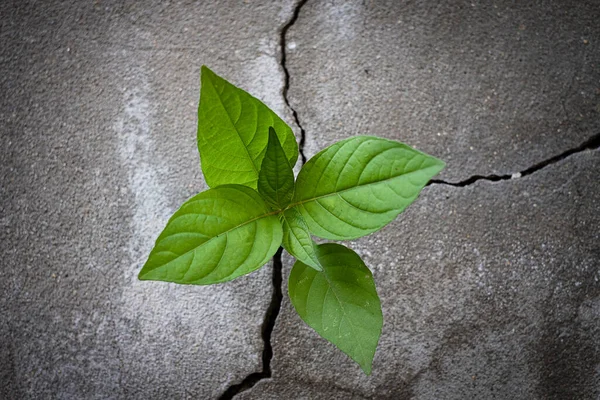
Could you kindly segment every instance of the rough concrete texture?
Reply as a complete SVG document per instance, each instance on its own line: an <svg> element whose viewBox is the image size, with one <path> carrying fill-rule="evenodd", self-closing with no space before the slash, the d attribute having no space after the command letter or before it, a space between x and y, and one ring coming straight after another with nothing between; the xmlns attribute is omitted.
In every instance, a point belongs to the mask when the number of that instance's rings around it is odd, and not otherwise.
<svg viewBox="0 0 600 400"><path fill-rule="evenodd" d="M303 324L286 297L276 324L274 341L273 380L260 383L241 397L249 399L278 398L318 398L324 393L323 398L460 399L597 399L600 394L600 202L595 176L600 165L600 150L580 153L525 178L494 183L481 181L464 188L436 184L426 188L419 200L394 222L376 234L350 243L373 271L383 308L384 326L371 377L366 377L353 362Z"/></svg>
<svg viewBox="0 0 600 400"><path fill-rule="evenodd" d="M460 1L442 2L420 1L308 1L287 36L287 56L290 79L289 100L307 134L307 158L333 142L352 135L367 134L387 137L403 141L446 160L450 166L440 175L444 180L459 181L474 175L507 174L522 170L568 148L577 146L594 133L600 132L600 41L599 6L597 1L559 2L508 2Z"/></svg>
<svg viewBox="0 0 600 400"><path fill-rule="evenodd" d="M384 328L371 376L366 378L355 364L302 323L288 303L285 284L292 260L283 258L283 300L280 315L266 315L272 308L271 266L232 282L211 287L192 287L137 281L135 276L167 218L186 198L205 188L198 166L195 138L200 65L204 64L260 98L292 125L294 117L285 104L285 93L304 131L304 154L309 157L331 142L359 133L399 139L449 162L440 179L455 182L477 175L512 174L573 149L600 132L600 7L593 1L532 3L351 1L265 2L140 2L10 1L0 2L0 254L4 262L0 290L0 398L217 398L229 388L241 398L540 399L600 398L600 249L599 150L578 152L520 179L482 180L460 187L434 183L398 220L372 236L349 243L373 270L384 310ZM261 327L276 323L272 334L273 358L264 366Z"/></svg>
<svg viewBox="0 0 600 400"><path fill-rule="evenodd" d="M263 370L261 328L271 297L271 266L231 283L209 287L190 287L139 281L135 278L153 243L171 213L186 199L204 188L195 140L200 65L205 64L258 96L287 119L281 95L285 77L278 61L279 29L292 14L292 2L255 5L235 1L203 4L116 2L47 1L41 2L5 1L0 2L0 86L1 183L0 234L3 277L0 286L0 399L32 398L214 398L250 373Z"/></svg>

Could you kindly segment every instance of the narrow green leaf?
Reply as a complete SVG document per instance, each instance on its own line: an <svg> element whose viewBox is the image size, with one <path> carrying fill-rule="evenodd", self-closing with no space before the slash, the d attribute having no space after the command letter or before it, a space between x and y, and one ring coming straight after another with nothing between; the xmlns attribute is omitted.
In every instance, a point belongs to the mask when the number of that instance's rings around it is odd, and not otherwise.
<svg viewBox="0 0 600 400"><path fill-rule="evenodd" d="M274 212L270 211L257 192L247 187L239 185L224 185L198 194L189 200L172 216L164 230L158 238L148 260L139 274L140 280L155 280L179 283L204 285L228 281L258 269L270 259L282 242L282 230L280 222Z"/></svg>
<svg viewBox="0 0 600 400"><path fill-rule="evenodd" d="M283 246L289 253L300 261L314 268L319 271L323 271L316 253L316 245L312 239L308 227L299 212L295 207L284 211L281 215L281 220L283 228Z"/></svg>
<svg viewBox="0 0 600 400"><path fill-rule="evenodd" d="M198 133L197 137L202 169L207 183L211 187L227 184L240 184L256 189L261 164L267 145L270 127L274 127L290 165L295 165L298 155L298 147L292 130L272 111L260 101L243 90L236 87L217 75L205 66L202 66L201 81L201 93L198 111Z"/></svg>
<svg viewBox="0 0 600 400"><path fill-rule="evenodd" d="M258 191L269 206L276 210L280 210L286 207L290 202L292 198L294 189L294 173L288 161L274 129L270 126L269 131L269 138L266 153L261 165L258 182Z"/></svg>
<svg viewBox="0 0 600 400"><path fill-rule="evenodd" d="M299 261L295 263L290 274L288 288L291 301L301 318L321 336L332 343L358 363L366 374L370 374L373 359L382 329L383 319L380 302L371 273L357 254L342 245L330 243L317 246L317 254L323 269L321 273Z"/></svg>
<svg viewBox="0 0 600 400"><path fill-rule="evenodd" d="M292 206L298 208L312 233L323 238L335 240L352 239L364 236L380 229L390 222L410 204L415 200L421 190L431 178L441 171L445 165L443 161L413 149L406 145L398 142L369 136L357 136L339 142L325 149L316 155L304 165L298 176Z"/></svg>

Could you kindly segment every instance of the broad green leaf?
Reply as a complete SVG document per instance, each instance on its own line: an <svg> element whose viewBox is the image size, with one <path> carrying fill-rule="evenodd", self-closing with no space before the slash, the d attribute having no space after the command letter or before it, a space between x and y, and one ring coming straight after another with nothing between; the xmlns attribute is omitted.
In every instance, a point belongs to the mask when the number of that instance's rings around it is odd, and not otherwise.
<svg viewBox="0 0 600 400"><path fill-rule="evenodd" d="M383 319L380 302L371 273L357 254L342 245L330 243L317 246L317 254L324 271L319 272L299 261L295 263L290 274L288 288L291 301L301 318L321 336L332 343L358 363L366 374L370 374L373 359L383 325Z"/></svg>
<svg viewBox="0 0 600 400"><path fill-rule="evenodd" d="M441 171L445 165L443 161L413 149L406 145L398 142L369 136L357 136L339 142L325 149L316 155L304 165L297 178L295 193L292 205L298 208L312 233L323 238L335 240L352 239L367 235L381 228L390 222L410 204L415 200L421 190L431 178Z"/></svg>
<svg viewBox="0 0 600 400"><path fill-rule="evenodd" d="M312 239L308 227L299 212L295 207L284 211L280 216L283 228L283 240L282 245L289 253L300 261L320 271L323 270L316 254L316 245Z"/></svg>
<svg viewBox="0 0 600 400"><path fill-rule="evenodd" d="M260 101L241 89L236 87L217 75L205 66L201 67L201 92L198 113L198 133L197 138L202 168L206 182L211 187L227 184L240 184L256 189L261 164L267 146L269 127L274 127L290 165L295 165L298 155L298 147L292 130L272 111Z"/></svg>
<svg viewBox="0 0 600 400"><path fill-rule="evenodd" d="M203 285L224 282L254 271L266 263L275 253L282 241L282 230L280 222L274 212L270 211L257 192L247 187L239 185L225 185L200 193L189 200L172 216L164 230L158 238L148 260L139 274L139 279Z"/></svg>
<svg viewBox="0 0 600 400"><path fill-rule="evenodd" d="M269 206L276 210L280 210L286 207L290 202L292 198L294 189L294 173L288 161L274 129L270 126L268 144L266 153L261 165L258 182L258 191Z"/></svg>

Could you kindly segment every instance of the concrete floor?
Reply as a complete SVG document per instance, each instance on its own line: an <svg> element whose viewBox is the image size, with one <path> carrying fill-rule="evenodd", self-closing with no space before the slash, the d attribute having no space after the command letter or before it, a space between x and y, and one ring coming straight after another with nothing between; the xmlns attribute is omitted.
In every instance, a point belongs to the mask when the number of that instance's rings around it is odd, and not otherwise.
<svg viewBox="0 0 600 400"><path fill-rule="evenodd" d="M219 1L215 2L31 1L6 0L0 3L0 250L4 275L0 287L0 399L162 399L166 398L321 399L600 399L600 180L600 5L597 1L520 3L397 1ZM347 243L362 256L373 272L383 308L384 326L371 377L303 323L289 304L286 281L293 260L285 253L257 272L225 284L199 288L136 280L136 275L169 216L183 201L204 188L195 139L200 66L204 64L262 100L292 126L307 158L325 146L352 135L370 134L402 141L447 161L448 167L396 221L371 236Z"/></svg>

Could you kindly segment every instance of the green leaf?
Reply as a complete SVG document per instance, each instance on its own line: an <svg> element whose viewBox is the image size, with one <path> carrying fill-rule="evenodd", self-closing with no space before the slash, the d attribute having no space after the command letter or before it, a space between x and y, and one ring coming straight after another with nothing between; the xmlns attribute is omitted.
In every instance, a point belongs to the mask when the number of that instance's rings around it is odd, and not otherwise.
<svg viewBox="0 0 600 400"><path fill-rule="evenodd" d="M283 228L283 246L289 253L300 261L314 268L319 271L323 271L316 253L316 245L312 239L307 225L299 212L295 207L284 211L281 215L281 220Z"/></svg>
<svg viewBox="0 0 600 400"><path fill-rule="evenodd" d="M286 207L290 202L292 198L294 189L294 173L288 161L274 129L270 126L268 144L266 153L261 165L258 182L258 191L269 206L276 210L280 210Z"/></svg>
<svg viewBox="0 0 600 400"><path fill-rule="evenodd" d="M197 138L202 168L206 182L211 187L227 184L240 184L256 189L261 163L267 147L269 127L274 127L290 165L295 165L298 155L298 147L292 130L272 111L260 101L241 89L236 87L217 75L205 66L201 68L201 93L198 111L198 133Z"/></svg>
<svg viewBox="0 0 600 400"><path fill-rule="evenodd" d="M288 288L291 301L301 318L321 336L332 343L358 363L366 374L370 374L373 359L383 325L383 319L380 302L371 273L357 254L344 246L330 243L317 246L317 253L324 272L319 272L299 261L295 263L290 274Z"/></svg>
<svg viewBox="0 0 600 400"><path fill-rule="evenodd" d="M261 267L271 258L281 244L282 238L282 230L280 222L274 212L270 211L257 192L247 187L238 185L225 185L200 193L189 200L172 216L164 230L158 238L148 260L139 274L139 279L203 285L224 282L249 273Z"/></svg>
<svg viewBox="0 0 600 400"><path fill-rule="evenodd" d="M311 232L319 237L335 240L352 239L367 235L381 228L390 222L410 204L415 200L421 190L431 178L441 171L445 165L443 161L413 149L406 145L398 142L369 136L357 136L339 142L325 149L316 155L304 165L297 178L295 193L292 206L296 206L304 218Z"/></svg>

